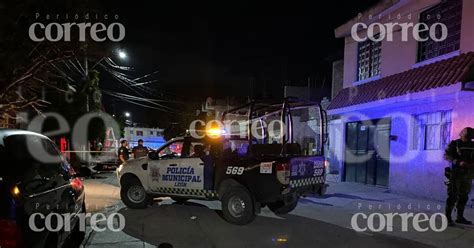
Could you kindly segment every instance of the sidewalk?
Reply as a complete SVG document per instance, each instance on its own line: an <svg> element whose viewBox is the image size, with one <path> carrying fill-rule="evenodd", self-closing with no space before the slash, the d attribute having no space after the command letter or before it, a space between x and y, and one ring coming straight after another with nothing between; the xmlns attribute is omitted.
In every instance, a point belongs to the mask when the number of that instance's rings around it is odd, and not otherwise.
<svg viewBox="0 0 474 248"><path fill-rule="evenodd" d="M107 228L105 223L97 226L100 228L104 228L105 231L101 232L96 232L90 227L90 223L87 223L86 235L82 245L84 247L118 247L143 248L156 247L145 242L130 236L125 233L121 231L117 232L112 231ZM101 212L108 216L113 213L118 209L126 208L120 201L116 206L108 208L102 211ZM114 227L117 227L119 225L115 219L114 223Z"/></svg>
<svg viewBox="0 0 474 248"><path fill-rule="evenodd" d="M119 209L125 208L125 206L120 199L120 189L113 174L109 173L103 173L102 175L98 175L99 178L85 180L84 182L86 186L86 207L89 213L96 213L100 212L105 214L107 216L115 212ZM86 222L86 235L81 247L130 247L139 248L156 247L132 237L123 232L114 232L106 228L104 232L96 232L92 230L89 222ZM105 224L99 226L99 228L104 228ZM116 220L113 226L117 226Z"/></svg>
<svg viewBox="0 0 474 248"><path fill-rule="evenodd" d="M355 213L364 213L368 215L372 213L426 213L430 216L435 213L444 213L444 202L432 201L424 199L420 199L389 193L386 191L388 189L354 183L341 182L343 183L331 183L325 196L321 198L309 197L301 199L298 206L291 214L308 217L352 229L351 224L351 219ZM393 224L393 232L383 232L383 233L439 247L465 247L472 248L474 244L474 226L462 226L450 227L446 230L442 232L426 231L428 232L416 232L411 225L412 222L408 222L408 232L401 232L401 221L395 221ZM474 220L474 209L469 205L464 212L467 219ZM371 232L363 232L369 235Z"/></svg>

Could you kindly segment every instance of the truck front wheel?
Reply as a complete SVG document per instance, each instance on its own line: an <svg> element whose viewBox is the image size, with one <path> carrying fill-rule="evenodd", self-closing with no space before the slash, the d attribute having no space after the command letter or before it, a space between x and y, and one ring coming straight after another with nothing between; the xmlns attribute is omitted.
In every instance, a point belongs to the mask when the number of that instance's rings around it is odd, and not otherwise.
<svg viewBox="0 0 474 248"><path fill-rule="evenodd" d="M278 215L279 214L286 214L294 210L296 207L298 203L298 198L296 198L296 200L290 203L286 204L285 203L284 201L280 201L271 203L268 203L267 205L271 211Z"/></svg>
<svg viewBox="0 0 474 248"><path fill-rule="evenodd" d="M233 224L242 225L248 224L253 221L255 217L254 204L252 197L247 189L241 186L235 186L230 188L226 191L222 197L222 207L223 217L229 222Z"/></svg>
<svg viewBox="0 0 474 248"><path fill-rule="evenodd" d="M144 188L138 179L134 178L126 178L129 179L124 181L121 187L121 198L125 205L130 208L135 209L146 208L150 201L151 201L151 197L149 196Z"/></svg>

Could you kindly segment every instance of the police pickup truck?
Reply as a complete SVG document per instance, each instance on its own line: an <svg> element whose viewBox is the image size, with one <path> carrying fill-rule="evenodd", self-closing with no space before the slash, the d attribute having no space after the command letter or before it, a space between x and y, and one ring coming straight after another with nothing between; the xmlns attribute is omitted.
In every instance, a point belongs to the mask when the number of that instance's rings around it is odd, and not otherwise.
<svg viewBox="0 0 474 248"><path fill-rule="evenodd" d="M154 197L169 197L178 202L183 202L189 199L218 200L222 202L223 217L230 223L243 225L251 222L262 207L268 206L275 214L284 214L292 211L297 205L299 197L309 194L323 195L326 189L325 178L326 165L322 150L326 129L326 120L325 113L318 104L297 102L287 98L282 103L254 102L224 113L222 119L239 116L246 116L246 136L231 134L236 125L217 136L215 131L203 136L189 135L172 139L148 157L127 161L118 168L117 173L121 188L121 199L129 208L146 208ZM299 119L291 113L303 108L314 108L319 120L319 138L320 145L316 155L303 155L300 145L294 141L293 130L298 125L292 118ZM283 134L276 140L268 135L269 127L262 122L276 117L283 122L280 126L275 128L277 133ZM255 129L262 135L252 135L250 131L255 120L260 123Z"/></svg>

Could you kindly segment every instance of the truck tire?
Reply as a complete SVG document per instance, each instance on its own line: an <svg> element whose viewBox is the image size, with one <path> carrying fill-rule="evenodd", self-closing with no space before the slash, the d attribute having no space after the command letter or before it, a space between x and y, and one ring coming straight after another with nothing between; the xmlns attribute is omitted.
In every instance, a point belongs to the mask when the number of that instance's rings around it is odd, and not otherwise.
<svg viewBox="0 0 474 248"><path fill-rule="evenodd" d="M150 195L148 195L146 191L138 179L134 178L129 178L128 180L122 183L121 188L121 199L127 207L134 209L141 209L146 208L149 203L150 203L151 199Z"/></svg>
<svg viewBox="0 0 474 248"><path fill-rule="evenodd" d="M323 197L325 194L327 190L327 185L325 184L316 184L318 185L314 185L313 192L315 193L316 197Z"/></svg>
<svg viewBox="0 0 474 248"><path fill-rule="evenodd" d="M222 210L224 219L230 223L238 225L243 225L247 224L251 222L255 219L255 208L253 199L249 191L245 187L241 186L233 186L228 189L222 196Z"/></svg>
<svg viewBox="0 0 474 248"><path fill-rule="evenodd" d="M282 214L286 214L294 210L296 207L298 203L298 199L300 198L297 198L294 202L285 205L284 201L280 201L271 203L268 203L267 205L271 211L278 215Z"/></svg>

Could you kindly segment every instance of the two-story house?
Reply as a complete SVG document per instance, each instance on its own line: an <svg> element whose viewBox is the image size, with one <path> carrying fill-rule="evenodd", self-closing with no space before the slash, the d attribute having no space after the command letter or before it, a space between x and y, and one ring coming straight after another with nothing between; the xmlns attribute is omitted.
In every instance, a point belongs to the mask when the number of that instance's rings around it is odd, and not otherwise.
<svg viewBox="0 0 474 248"><path fill-rule="evenodd" d="M444 149L451 139L457 139L462 128L474 124L474 0L384 0L335 29L335 37L345 39L343 67L343 89L333 98L328 110L333 119L330 124L330 142L331 170L339 170L343 181L383 186L394 192L442 200L446 194L444 169L448 164L443 157Z"/></svg>

